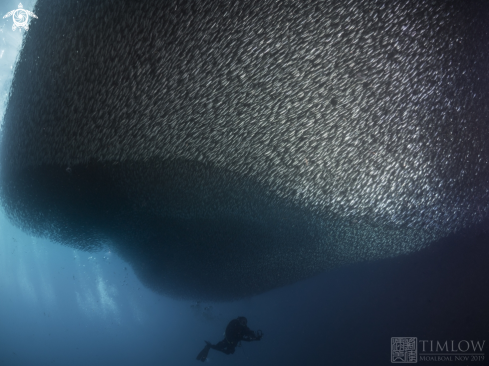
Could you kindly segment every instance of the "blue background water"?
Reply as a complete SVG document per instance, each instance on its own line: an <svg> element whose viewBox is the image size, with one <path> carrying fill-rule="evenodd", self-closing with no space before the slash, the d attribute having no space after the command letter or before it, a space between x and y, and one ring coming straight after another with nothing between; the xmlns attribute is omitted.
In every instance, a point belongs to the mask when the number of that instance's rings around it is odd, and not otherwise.
<svg viewBox="0 0 489 366"><path fill-rule="evenodd" d="M247 316L250 329L261 329L265 335L260 342L245 343L229 356L211 350L208 363L220 365L390 365L390 337L407 336L436 340L457 339L489 340L489 305L488 234L480 227L473 230L469 236L459 235L442 240L426 250L406 256L372 263L361 263L326 272L319 276L254 297L231 303L200 303L196 301L172 299L146 289L135 276L131 268L107 248L99 253L82 252L19 232L0 212L0 365L197 365L195 358L206 340L215 343L222 339L225 327L230 320L241 315ZM10 85L15 59L20 48L23 32L11 32L11 21L5 20L0 28L0 94L4 99ZM11 1L0 4L0 11L4 14L19 5ZM24 8L33 9L34 1L25 1ZM473 365L484 362L469 362Z"/></svg>
<svg viewBox="0 0 489 366"><path fill-rule="evenodd" d="M108 250L96 253L81 252L47 241L30 237L15 228L2 216L0 222L0 365L197 365L195 358L207 339L214 343L221 340L228 321L240 315L246 316L251 329L262 329L265 335L260 342L245 343L229 356L211 350L208 362L218 365L375 365L390 364L390 337L415 336L419 339L487 339L488 273L488 236L483 234L469 240L453 238L435 244L429 249L411 255L378 262L362 263L333 270L316 277L254 297L231 303L201 303L171 299L148 290L137 279L129 266Z"/></svg>
<svg viewBox="0 0 489 366"><path fill-rule="evenodd" d="M325 347L332 338L341 336L330 331L342 316L335 307L339 299L330 299L327 292L333 292L343 297L349 295L334 278L334 271L321 281L329 282L326 292L319 289L317 281L309 281L238 302L218 304L173 300L147 290L137 279L128 265L109 252L85 253L25 235L11 226L3 216L1 220L0 273L1 300L0 305L0 365L163 365L167 364L178 365L197 364L195 357L204 344L204 339L215 343L221 339L227 322L239 315L247 315L251 329L261 328L266 334L261 342L245 343L231 357L211 350L209 357L211 363L222 364L287 364L292 358L298 361L307 359L308 340L312 331L322 338L314 347Z"/></svg>

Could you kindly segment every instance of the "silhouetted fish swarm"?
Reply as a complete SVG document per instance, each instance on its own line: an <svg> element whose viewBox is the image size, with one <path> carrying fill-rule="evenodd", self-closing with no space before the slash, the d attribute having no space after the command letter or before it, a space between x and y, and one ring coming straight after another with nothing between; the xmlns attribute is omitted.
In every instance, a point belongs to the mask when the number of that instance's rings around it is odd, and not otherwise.
<svg viewBox="0 0 489 366"><path fill-rule="evenodd" d="M88 251L108 242L133 265L140 278L151 288L179 297L222 300L251 295L302 279L341 264L389 257L417 250L445 235L481 221L489 210L489 2L377 0L315 1L109 1L39 0L18 60L4 118L1 147L2 202L9 217L23 229Z"/></svg>

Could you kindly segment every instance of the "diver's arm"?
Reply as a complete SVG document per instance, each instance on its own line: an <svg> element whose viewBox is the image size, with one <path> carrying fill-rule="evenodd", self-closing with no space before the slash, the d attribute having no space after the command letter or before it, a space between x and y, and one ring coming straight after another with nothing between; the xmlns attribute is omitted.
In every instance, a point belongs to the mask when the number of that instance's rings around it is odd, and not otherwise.
<svg viewBox="0 0 489 366"><path fill-rule="evenodd" d="M244 336L242 340L249 342L257 340L260 340L261 337L257 336L254 331L253 331L248 328L247 328L245 332L244 331Z"/></svg>

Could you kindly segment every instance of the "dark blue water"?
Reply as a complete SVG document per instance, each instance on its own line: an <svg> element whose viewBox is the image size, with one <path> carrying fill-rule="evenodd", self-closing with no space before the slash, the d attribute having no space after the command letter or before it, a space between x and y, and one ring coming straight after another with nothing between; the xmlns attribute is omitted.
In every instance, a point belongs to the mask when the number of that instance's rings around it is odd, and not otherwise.
<svg viewBox="0 0 489 366"><path fill-rule="evenodd" d="M247 316L250 329L261 329L265 335L261 341L242 344L232 356L210 350L208 364L222 365L391 365L391 337L416 337L420 340L483 340L488 338L489 276L487 262L489 255L488 236L482 230L476 235L451 237L433 245L429 249L403 257L339 268L302 282L258 296L231 303L202 303L172 299L152 292L140 283L128 265L109 252L87 253L31 237L18 231L2 215L0 238L0 365L197 365L196 355L204 347L204 339L216 344L221 339L228 321L241 315ZM481 360L465 364L484 364Z"/></svg>
<svg viewBox="0 0 489 366"><path fill-rule="evenodd" d="M207 364L219 365L392 365L391 337L417 337L417 361L423 365L484 365L489 342L489 222L444 239L419 252L376 262L360 263L335 269L304 281L257 296L230 303L214 303L173 299L147 289L138 279L130 266L108 249L95 253L82 252L42 239L32 237L16 229L0 212L0 366L84 365L199 365L195 358L205 344L204 340L216 343L221 340L227 323L238 316L247 316L250 329L263 331L264 336L260 342L243 343L232 356L210 350ZM24 33L11 31L12 20L6 19L0 28L0 90L2 101L10 86L14 64ZM449 355L435 362L421 360L423 343L428 354L432 343L436 346L433 353ZM456 347L464 342L478 342L482 345L478 353L471 348L464 352ZM1 2L2 15L18 6L16 2ZM34 1L23 1L25 9L34 9ZM470 353L465 363L456 359ZM445 350L437 348L437 344L448 346Z"/></svg>

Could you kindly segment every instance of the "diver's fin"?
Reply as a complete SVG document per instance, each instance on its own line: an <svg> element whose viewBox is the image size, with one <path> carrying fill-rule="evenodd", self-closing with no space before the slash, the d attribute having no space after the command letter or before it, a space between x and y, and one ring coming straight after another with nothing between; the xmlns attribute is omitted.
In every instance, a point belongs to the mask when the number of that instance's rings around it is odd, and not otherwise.
<svg viewBox="0 0 489 366"><path fill-rule="evenodd" d="M206 341L207 345L205 347L198 355L196 359L202 361L202 362L206 361L206 359L208 355L209 351L211 347L211 345L210 343Z"/></svg>

